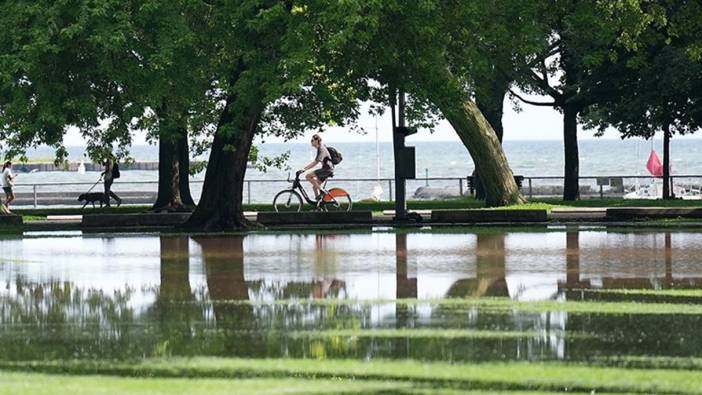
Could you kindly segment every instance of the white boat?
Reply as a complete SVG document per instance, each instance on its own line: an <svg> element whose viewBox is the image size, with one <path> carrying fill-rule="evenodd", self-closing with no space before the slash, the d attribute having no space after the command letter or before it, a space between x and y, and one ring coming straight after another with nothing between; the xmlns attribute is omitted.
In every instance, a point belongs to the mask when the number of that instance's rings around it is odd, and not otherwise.
<svg viewBox="0 0 702 395"><path fill-rule="evenodd" d="M662 180L653 180L649 185L639 186L635 187L633 191L627 193L622 197L625 199L645 199L654 200L663 198L663 187ZM673 185L673 192L675 197L685 200L702 200L702 195L701 191L679 185Z"/></svg>

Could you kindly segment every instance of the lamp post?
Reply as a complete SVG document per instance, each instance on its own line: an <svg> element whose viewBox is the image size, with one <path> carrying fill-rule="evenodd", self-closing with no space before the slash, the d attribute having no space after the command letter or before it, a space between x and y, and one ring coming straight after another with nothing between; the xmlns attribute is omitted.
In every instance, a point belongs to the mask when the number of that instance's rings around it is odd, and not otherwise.
<svg viewBox="0 0 702 395"><path fill-rule="evenodd" d="M392 101L391 109L393 132L393 139L395 186L395 221L404 221L408 219L406 200L406 179L412 179L416 178L416 168L415 151L414 147L405 147L405 138L410 135L416 133L416 129L405 126L405 94L401 89L399 92L399 98L397 101L397 112L395 106L396 93L392 89ZM397 113L397 124L396 121L396 111Z"/></svg>

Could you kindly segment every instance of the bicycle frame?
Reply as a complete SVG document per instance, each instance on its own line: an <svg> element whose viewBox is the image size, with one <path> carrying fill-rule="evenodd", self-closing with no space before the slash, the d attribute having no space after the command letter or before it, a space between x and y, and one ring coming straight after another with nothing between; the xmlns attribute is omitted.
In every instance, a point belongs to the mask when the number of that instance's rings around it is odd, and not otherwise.
<svg viewBox="0 0 702 395"><path fill-rule="evenodd" d="M314 200L310 198L300 179L301 172L296 172L295 178L291 180L289 172L287 180L292 183L292 186L279 192L274 199L274 206L276 211L278 211L277 202L280 195L285 193L289 193L287 203L284 203L285 207L289 208L292 197L295 194L301 206L297 206L299 211L305 203L327 212L327 206L331 206L334 210L342 207L347 201L346 211L350 211L352 204L350 196L344 189L335 187L328 190L324 189L328 180L325 180L321 185L326 192L323 197Z"/></svg>
<svg viewBox="0 0 702 395"><path fill-rule="evenodd" d="M310 199L304 187L303 187L299 178L299 174L296 174L296 176L294 180L292 180L293 185L292 185L291 189L299 192L308 204L313 205L317 205L318 201ZM289 178L288 181L292 181ZM326 183L326 179L324 183L325 185Z"/></svg>

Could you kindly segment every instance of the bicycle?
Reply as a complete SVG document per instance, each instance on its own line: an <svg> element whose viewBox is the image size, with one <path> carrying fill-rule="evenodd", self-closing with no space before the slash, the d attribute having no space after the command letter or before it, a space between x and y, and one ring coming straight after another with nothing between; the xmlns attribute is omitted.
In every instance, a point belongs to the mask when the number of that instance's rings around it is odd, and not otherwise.
<svg viewBox="0 0 702 395"><path fill-rule="evenodd" d="M310 199L305 189L302 185L299 178L302 171L297 171L294 180L290 180L290 174L288 174L288 182L292 182L292 187L278 192L274 198L273 205L276 212L301 212L303 205L303 196L304 201L320 211L351 211L352 205L352 200L348 192L341 188L331 188L320 198L316 200ZM327 178L322 184L323 190L328 180Z"/></svg>

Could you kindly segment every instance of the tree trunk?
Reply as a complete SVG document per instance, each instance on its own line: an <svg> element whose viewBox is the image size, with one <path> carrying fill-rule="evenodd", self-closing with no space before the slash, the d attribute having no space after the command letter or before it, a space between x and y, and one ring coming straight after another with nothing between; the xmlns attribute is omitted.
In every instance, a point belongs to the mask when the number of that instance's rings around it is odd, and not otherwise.
<svg viewBox="0 0 702 395"><path fill-rule="evenodd" d="M664 135L663 146L663 199L670 199L675 196L671 193L670 172L670 125L666 124L663 128Z"/></svg>
<svg viewBox="0 0 702 395"><path fill-rule="evenodd" d="M563 201L573 201L579 199L579 159L577 135L577 118L580 110L577 107L570 105L563 106L564 118L564 148L565 162L564 169L564 182Z"/></svg>
<svg viewBox="0 0 702 395"><path fill-rule="evenodd" d="M239 230L249 225L244 217L242 203L244 179L248 157L263 105L256 103L245 108L233 108L234 98L228 98L217 127L206 171L201 198L195 211L185 225L185 228L209 231Z"/></svg>
<svg viewBox="0 0 702 395"><path fill-rule="evenodd" d="M504 97L508 90L509 85L509 81L502 77L500 73L495 72L484 85L486 86L479 87L476 93L476 104L494 130L501 145L503 138L503 122L502 124ZM475 189L475 197L478 199L485 199L485 193L483 185L476 168L472 173Z"/></svg>
<svg viewBox="0 0 702 395"><path fill-rule="evenodd" d="M183 207L180 194L179 165L176 154L176 143L170 138L163 136L159 141L159 169L158 192L156 201L152 207L152 211L181 211Z"/></svg>
<svg viewBox="0 0 702 395"><path fill-rule="evenodd" d="M187 130L183 128L183 135L178 141L179 180L180 194L182 205L191 211L192 211L196 206L191 193L189 182L190 172L189 174L190 166L190 156Z"/></svg>
<svg viewBox="0 0 702 395"><path fill-rule="evenodd" d="M187 154L187 130L182 126L178 125L177 121L169 119L167 115L163 115L160 125L161 131L159 138L159 175L157 199L152 207L151 211L164 211L173 212L192 211L194 204L190 195L188 174L189 160L183 163L182 155L183 143ZM165 106L161 113L166 113Z"/></svg>
<svg viewBox="0 0 702 395"><path fill-rule="evenodd" d="M457 106L453 103L449 103L444 100L436 100L435 102L440 108L443 114L453 127L472 157L476 168L480 174L485 191L485 204L490 207L524 203L525 201L519 191L506 157L495 132L473 101L467 100Z"/></svg>

